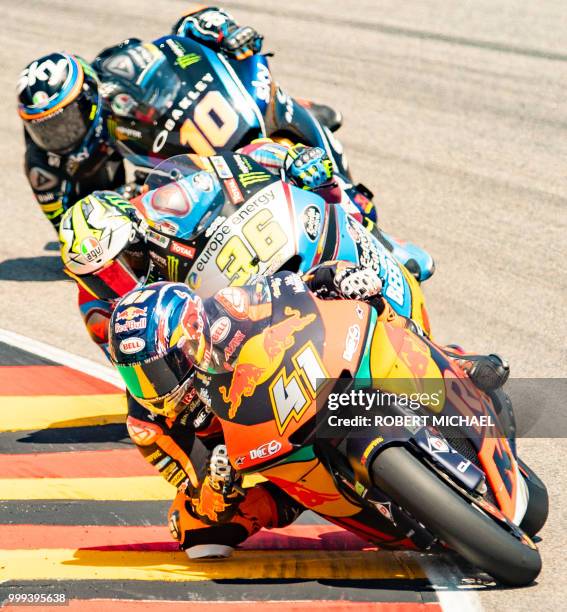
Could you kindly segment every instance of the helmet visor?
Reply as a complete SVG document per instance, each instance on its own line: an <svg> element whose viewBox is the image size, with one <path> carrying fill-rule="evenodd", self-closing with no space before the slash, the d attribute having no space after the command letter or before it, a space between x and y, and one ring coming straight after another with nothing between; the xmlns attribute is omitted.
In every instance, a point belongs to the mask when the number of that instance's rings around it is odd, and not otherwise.
<svg viewBox="0 0 567 612"><path fill-rule="evenodd" d="M65 272L75 280L80 285L96 298L103 300L110 301L118 299L128 292L136 288L140 280L133 271L124 252L111 261L101 269L91 273L83 275L77 275L65 268Z"/></svg>
<svg viewBox="0 0 567 612"><path fill-rule="evenodd" d="M184 407L183 401L192 380L193 366L193 359L177 345L165 355L151 360L130 364L116 365L117 369L133 397L146 408L152 412L166 416L172 416L179 413ZM120 325L119 320L114 325Z"/></svg>
<svg viewBox="0 0 567 612"><path fill-rule="evenodd" d="M43 150L58 153L64 153L72 150L80 144L86 135L90 126L89 114L82 108L79 100L76 100L53 114L40 119L25 122L26 129L33 141Z"/></svg>

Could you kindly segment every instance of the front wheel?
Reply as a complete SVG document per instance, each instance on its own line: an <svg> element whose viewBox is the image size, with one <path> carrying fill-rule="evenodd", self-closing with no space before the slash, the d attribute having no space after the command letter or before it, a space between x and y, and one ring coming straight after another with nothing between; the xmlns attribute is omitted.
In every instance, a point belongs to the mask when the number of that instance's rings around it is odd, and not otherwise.
<svg viewBox="0 0 567 612"><path fill-rule="evenodd" d="M533 582L541 570L541 559L538 551L525 544L499 526L496 522L473 507L403 447L388 447L378 455L370 470L374 484L382 490L434 534L465 559L488 573L501 583L511 586L524 586Z"/></svg>
<svg viewBox="0 0 567 612"><path fill-rule="evenodd" d="M549 508L549 503L547 489L544 484L534 471L520 459L518 459L520 470L526 474L525 481L527 485L529 498L528 503L528 507L520 525L520 528L531 537L537 534L543 527L547 520Z"/></svg>

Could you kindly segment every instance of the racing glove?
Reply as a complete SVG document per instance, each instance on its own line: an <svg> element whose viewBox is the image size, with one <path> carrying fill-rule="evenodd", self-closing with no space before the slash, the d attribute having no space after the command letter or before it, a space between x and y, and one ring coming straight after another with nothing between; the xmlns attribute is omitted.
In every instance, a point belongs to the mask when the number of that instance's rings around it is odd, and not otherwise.
<svg viewBox="0 0 567 612"><path fill-rule="evenodd" d="M209 472L208 476L211 486L216 490L222 490L223 494L230 496L233 492L240 493L244 493L240 487L241 477L232 467L229 460L226 445L220 444L213 449L209 464Z"/></svg>
<svg viewBox="0 0 567 612"><path fill-rule="evenodd" d="M238 60L243 60L259 52L262 47L263 36L251 27L247 26L240 27L235 24L229 27L220 44L221 50L226 54Z"/></svg>
<svg viewBox="0 0 567 612"><path fill-rule="evenodd" d="M284 170L286 177L290 182L303 189L308 190L316 190L322 187L329 186L333 180L333 170L332 163L324 150L319 147L308 147L301 144L297 144L290 148L284 160Z"/></svg>
<svg viewBox="0 0 567 612"><path fill-rule="evenodd" d="M382 283L376 272L370 268L363 268L346 261L331 261L314 267L304 276L304 280L312 292L319 297L325 299L350 299L367 301L379 298L382 287Z"/></svg>
<svg viewBox="0 0 567 612"><path fill-rule="evenodd" d="M258 32L249 26L239 26L228 13L220 9L211 7L185 16L174 25L173 33L179 35L193 38L212 47L220 48L227 55L241 60L261 51L263 38Z"/></svg>
<svg viewBox="0 0 567 612"><path fill-rule="evenodd" d="M213 450L209 464L208 473L196 497L192 501L193 512L202 520L209 524L223 523L229 521L237 510L240 503L245 498L245 491L240 487L241 478L231 466L225 445L217 445Z"/></svg>

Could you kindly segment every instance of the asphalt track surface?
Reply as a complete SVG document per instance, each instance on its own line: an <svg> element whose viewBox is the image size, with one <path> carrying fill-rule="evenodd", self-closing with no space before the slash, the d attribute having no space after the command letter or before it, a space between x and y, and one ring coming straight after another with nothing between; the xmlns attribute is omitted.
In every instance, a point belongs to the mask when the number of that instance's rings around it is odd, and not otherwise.
<svg viewBox="0 0 567 612"><path fill-rule="evenodd" d="M526 3L521 0L462 2L434 0L334 2L289 0L285 3L252 0L224 3L242 21L256 26L266 37L265 49L275 51L272 73L289 93L333 104L343 112L346 120L339 134L347 150L354 175L377 193L384 228L426 246L436 259L437 273L425 286L434 333L439 340L458 342L473 350L496 350L510 359L515 377L563 377L567 375L565 344L567 190L565 172L567 153L567 113L565 102L567 75L567 10L562 0ZM22 172L22 133L15 111L14 84L20 70L29 60L59 47L92 58L100 48L132 35L151 40L165 32L187 5L183 2L159 0L143 4L125 0L99 1L88 7L83 3L29 0L19 3L1 0L3 20L0 54L0 199L3 223L0 239L0 327L17 331L103 363L83 329L75 305L75 289L60 273L53 232L34 203ZM536 586L519 591L481 589L479 596L485 609L563 610L565 598L565 440L520 440L520 453L545 481L551 492L551 514L540 544L545 567Z"/></svg>

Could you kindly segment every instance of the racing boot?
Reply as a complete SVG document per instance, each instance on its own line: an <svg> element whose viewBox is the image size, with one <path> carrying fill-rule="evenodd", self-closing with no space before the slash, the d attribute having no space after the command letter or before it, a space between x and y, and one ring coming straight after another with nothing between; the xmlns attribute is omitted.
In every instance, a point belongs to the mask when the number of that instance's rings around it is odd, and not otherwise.
<svg viewBox="0 0 567 612"><path fill-rule="evenodd" d="M310 111L318 121L332 132L337 131L342 125L343 117L341 113L326 105L316 103L305 99L294 99L302 106Z"/></svg>
<svg viewBox="0 0 567 612"><path fill-rule="evenodd" d="M183 491L179 491L169 511L169 528L173 537L191 560L198 559L222 559L230 557L235 547L263 528L267 529L284 527L291 524L305 509L271 483L263 483L244 490L244 495L233 515L224 522L211 520L210 516L198 516L194 502Z"/></svg>
<svg viewBox="0 0 567 612"><path fill-rule="evenodd" d="M455 359L466 373L478 389L487 393L500 389L505 384L509 377L510 371L508 362L496 354L482 355L468 354L464 353L460 347L450 345L448 348L454 349L454 351L446 350L447 355Z"/></svg>

